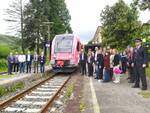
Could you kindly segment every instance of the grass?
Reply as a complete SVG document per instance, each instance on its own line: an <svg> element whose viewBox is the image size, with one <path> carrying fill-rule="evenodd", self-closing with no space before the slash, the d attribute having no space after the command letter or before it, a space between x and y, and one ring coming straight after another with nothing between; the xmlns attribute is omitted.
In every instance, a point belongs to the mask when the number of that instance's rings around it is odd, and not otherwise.
<svg viewBox="0 0 150 113"><path fill-rule="evenodd" d="M72 94L74 89L74 85L72 84L68 86L66 90L66 92L64 98L65 102L67 102L71 96Z"/></svg>
<svg viewBox="0 0 150 113"><path fill-rule="evenodd" d="M144 96L142 97L146 98L150 98L150 91L142 91L137 94Z"/></svg>
<svg viewBox="0 0 150 113"><path fill-rule="evenodd" d="M146 70L146 74L150 79L150 65Z"/></svg>
<svg viewBox="0 0 150 113"><path fill-rule="evenodd" d="M84 102L81 98L80 103L80 111L83 112L84 111L86 107Z"/></svg>
<svg viewBox="0 0 150 113"><path fill-rule="evenodd" d="M6 87L2 86L0 86L0 97L5 95L11 92L15 92L20 89L24 88L24 83L23 82L19 82L17 83L16 83L8 87L4 86Z"/></svg>
<svg viewBox="0 0 150 113"><path fill-rule="evenodd" d="M10 75L6 74L7 75L0 75L0 79L12 78L16 76L15 74Z"/></svg>

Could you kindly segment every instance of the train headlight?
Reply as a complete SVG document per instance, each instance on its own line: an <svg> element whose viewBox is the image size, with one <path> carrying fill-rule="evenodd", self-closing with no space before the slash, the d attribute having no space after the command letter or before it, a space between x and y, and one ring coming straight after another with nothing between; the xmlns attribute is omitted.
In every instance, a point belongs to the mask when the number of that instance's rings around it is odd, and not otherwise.
<svg viewBox="0 0 150 113"><path fill-rule="evenodd" d="M71 58L70 63L72 66L74 63L74 62Z"/></svg>
<svg viewBox="0 0 150 113"><path fill-rule="evenodd" d="M50 61L52 65L55 64L55 60L52 60Z"/></svg>

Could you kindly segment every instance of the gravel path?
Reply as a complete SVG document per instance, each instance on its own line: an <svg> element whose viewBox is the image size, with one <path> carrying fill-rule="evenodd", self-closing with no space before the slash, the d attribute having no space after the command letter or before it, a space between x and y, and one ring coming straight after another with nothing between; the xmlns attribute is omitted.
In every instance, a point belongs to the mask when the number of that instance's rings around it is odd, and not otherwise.
<svg viewBox="0 0 150 113"><path fill-rule="evenodd" d="M105 83L98 82L98 81L93 79L93 83L95 88L97 98L99 106L100 106L100 113L150 113L150 99L143 98L142 96L137 93L141 92L141 89L131 88L132 84L127 83L126 77L124 74L121 79L121 83L119 84L114 84L113 82ZM86 108L84 113L94 113L93 110L92 98L91 97L90 84L89 86L90 81L88 77L85 77L84 82L84 99L86 104ZM147 90L150 90L150 86L148 87L149 89Z"/></svg>

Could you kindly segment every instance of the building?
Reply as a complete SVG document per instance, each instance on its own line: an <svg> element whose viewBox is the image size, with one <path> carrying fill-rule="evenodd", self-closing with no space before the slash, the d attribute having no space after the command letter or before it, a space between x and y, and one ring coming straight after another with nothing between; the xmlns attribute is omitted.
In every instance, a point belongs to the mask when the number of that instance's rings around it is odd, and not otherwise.
<svg viewBox="0 0 150 113"><path fill-rule="evenodd" d="M93 39L92 38L92 43L95 44L101 44L102 42L101 30L101 26L98 26Z"/></svg>

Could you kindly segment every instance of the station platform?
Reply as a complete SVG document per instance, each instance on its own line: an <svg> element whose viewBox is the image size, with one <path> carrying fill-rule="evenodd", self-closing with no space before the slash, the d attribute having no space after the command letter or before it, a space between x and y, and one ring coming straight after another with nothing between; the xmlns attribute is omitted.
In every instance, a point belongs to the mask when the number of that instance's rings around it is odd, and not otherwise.
<svg viewBox="0 0 150 113"><path fill-rule="evenodd" d="M6 77L0 79L0 86L8 86L16 82L22 81L26 81L31 80L31 81L36 78L35 77L34 75L42 76L43 75L39 72L40 73L33 73L33 69L31 72L32 73L18 73L20 72L16 73L13 73L13 77L8 78L4 78ZM45 71L51 70L51 66L46 66L45 69ZM4 74L3 76L5 76Z"/></svg>
<svg viewBox="0 0 150 113"><path fill-rule="evenodd" d="M112 82L105 83L101 82L99 82L92 77L90 77L84 76L84 81L83 96L85 105L85 109L83 113L150 113L150 98L145 98L139 93L146 93L146 92L150 94L150 83L148 79L148 89L147 91L143 91L139 88L132 88L130 87L134 84L132 83L128 83L127 78L126 80L127 76L125 75L124 74L121 78L121 82L118 84L116 84Z"/></svg>

